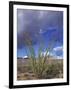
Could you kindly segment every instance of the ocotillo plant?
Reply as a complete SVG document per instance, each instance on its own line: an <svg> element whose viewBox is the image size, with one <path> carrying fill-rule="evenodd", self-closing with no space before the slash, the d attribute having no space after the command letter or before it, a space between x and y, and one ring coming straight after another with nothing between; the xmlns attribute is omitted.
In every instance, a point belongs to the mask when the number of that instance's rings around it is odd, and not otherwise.
<svg viewBox="0 0 71 90"><path fill-rule="evenodd" d="M43 52L43 48L45 47L42 47L41 43L38 50L38 56L36 57L34 48L32 43L32 39L31 39L29 34L27 33L23 34L25 35L25 40L24 38L25 44L26 45L29 52L27 52L27 54L29 58L29 65L32 71L36 76L38 78L43 78L44 73L46 72L48 67L47 68L47 63L46 62L48 58L48 54L49 50L53 49L52 48L51 45L52 47L52 43L50 44L48 48L45 49L45 53L46 51L45 55L41 52Z"/></svg>

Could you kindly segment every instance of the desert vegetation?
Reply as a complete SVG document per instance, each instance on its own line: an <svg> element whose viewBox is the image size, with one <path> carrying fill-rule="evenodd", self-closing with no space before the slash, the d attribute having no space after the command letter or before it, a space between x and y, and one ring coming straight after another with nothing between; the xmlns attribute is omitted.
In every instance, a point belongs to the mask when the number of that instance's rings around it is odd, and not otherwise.
<svg viewBox="0 0 71 90"><path fill-rule="evenodd" d="M46 79L59 78L63 78L63 60L50 60L50 59L45 61L47 62L45 64L44 65L42 61L41 64L37 61L35 65L31 65L32 63L33 62L29 63L29 59L26 60L24 59L19 60L18 58L17 67L17 79L20 80L27 80L40 79Z"/></svg>
<svg viewBox="0 0 71 90"><path fill-rule="evenodd" d="M34 48L32 42L31 38L29 36L31 35L28 35L28 33L23 34L26 35L24 39L24 42L26 47L26 51L28 58L26 60L23 58L19 59L21 58L18 58L17 63L17 79L20 80L25 80L40 79L46 79L59 78L63 78L63 60L62 59L58 60L58 59L52 57L52 59L48 54L48 53L52 48L52 44L50 43L48 48L45 48L45 55L42 53L44 48L42 44L40 42L38 52L38 56L36 57ZM28 48L28 53L27 51Z"/></svg>

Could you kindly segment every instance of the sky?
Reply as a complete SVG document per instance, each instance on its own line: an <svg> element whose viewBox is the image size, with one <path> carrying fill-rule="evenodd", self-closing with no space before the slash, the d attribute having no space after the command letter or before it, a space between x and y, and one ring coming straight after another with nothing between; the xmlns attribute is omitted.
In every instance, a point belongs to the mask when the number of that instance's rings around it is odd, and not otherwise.
<svg viewBox="0 0 71 90"><path fill-rule="evenodd" d="M49 47L51 47L52 48L50 52L50 55L60 58L63 58L63 11L58 11L42 10L36 10L28 9L30 10L26 9L17 9L17 57L22 57L27 56L28 49L27 48L26 43L25 45L25 40L31 40L32 44L32 47L33 45L35 52L36 57L38 53L38 50L41 44L43 47L43 53L45 53L45 49Z"/></svg>

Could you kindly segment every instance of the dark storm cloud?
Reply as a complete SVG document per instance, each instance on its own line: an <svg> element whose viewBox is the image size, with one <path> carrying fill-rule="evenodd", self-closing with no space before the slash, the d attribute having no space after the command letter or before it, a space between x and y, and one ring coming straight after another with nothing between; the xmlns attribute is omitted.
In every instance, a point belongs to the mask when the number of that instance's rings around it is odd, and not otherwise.
<svg viewBox="0 0 71 90"><path fill-rule="evenodd" d="M36 44L39 40L40 39L42 38L40 37L44 35L44 38L47 38L47 35L52 37L49 32L53 32L50 30L54 30L52 31L56 34L54 35L56 39L58 36L58 32L59 34L59 40L60 42L60 38L62 35L61 36L63 29L62 31L63 27L63 21L62 23L63 17L63 12L59 11L46 11L42 10L44 11L40 10L42 11L36 10L28 10L18 9L17 12L17 31L18 29L17 36L18 48L22 48L25 44L25 38L28 39L28 37L32 40L32 44ZM27 37L25 33L29 34L28 35ZM48 35L43 34L45 33Z"/></svg>

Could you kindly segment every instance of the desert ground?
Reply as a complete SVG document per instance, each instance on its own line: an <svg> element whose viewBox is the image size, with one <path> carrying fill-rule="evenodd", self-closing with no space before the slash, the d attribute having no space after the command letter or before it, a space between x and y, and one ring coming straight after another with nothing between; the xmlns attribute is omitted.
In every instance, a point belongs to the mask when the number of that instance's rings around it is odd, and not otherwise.
<svg viewBox="0 0 71 90"><path fill-rule="evenodd" d="M51 58L46 61L46 68L48 68L46 71L46 73L44 72L42 77L38 77L37 73L35 74L31 69L29 66L29 59L27 58L28 59L18 58L17 61L17 80L31 80L42 79L46 79L59 78L63 78L63 59L58 59L60 60L56 59L51 59Z"/></svg>

